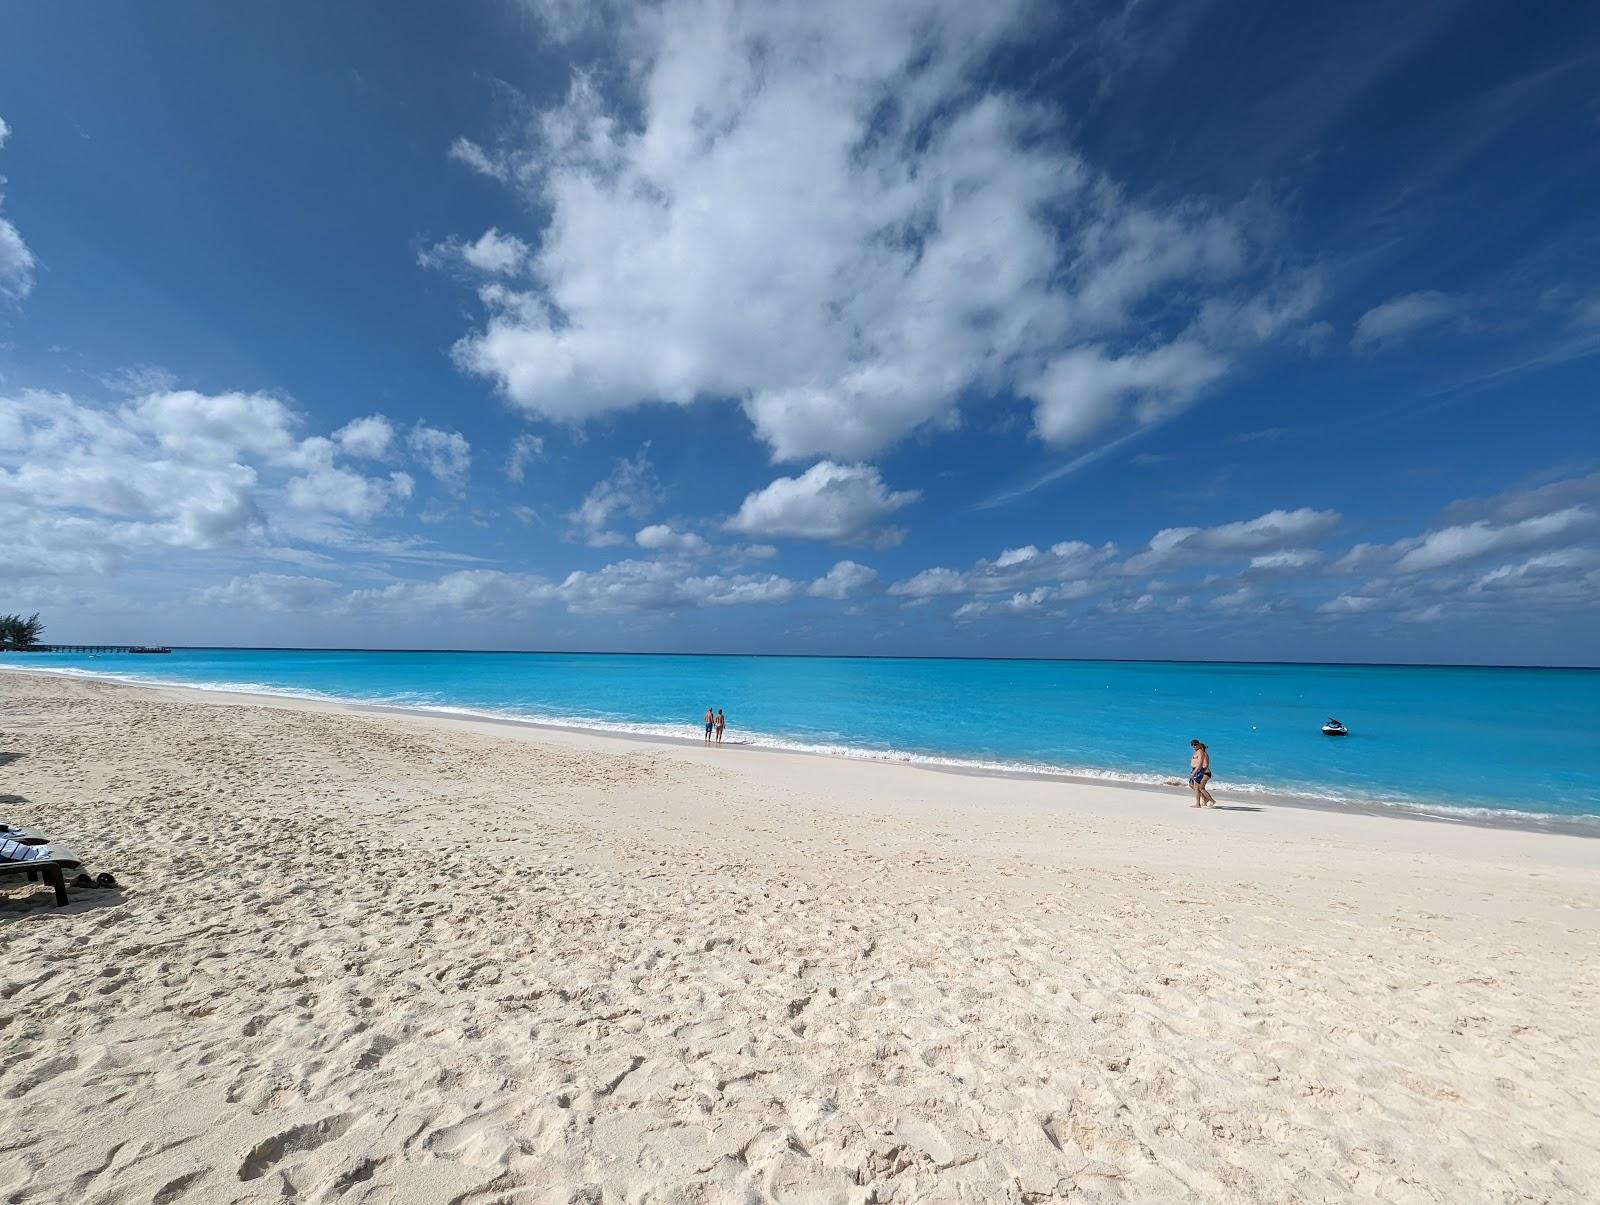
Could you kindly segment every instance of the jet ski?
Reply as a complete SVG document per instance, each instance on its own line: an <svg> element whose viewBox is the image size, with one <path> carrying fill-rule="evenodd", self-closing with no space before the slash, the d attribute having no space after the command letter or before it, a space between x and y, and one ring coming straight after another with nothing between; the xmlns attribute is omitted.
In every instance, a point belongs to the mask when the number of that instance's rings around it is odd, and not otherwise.
<svg viewBox="0 0 1600 1205"><path fill-rule="evenodd" d="M1348 728L1340 721L1330 717L1321 727L1322 734L1330 736L1341 736L1348 735Z"/></svg>

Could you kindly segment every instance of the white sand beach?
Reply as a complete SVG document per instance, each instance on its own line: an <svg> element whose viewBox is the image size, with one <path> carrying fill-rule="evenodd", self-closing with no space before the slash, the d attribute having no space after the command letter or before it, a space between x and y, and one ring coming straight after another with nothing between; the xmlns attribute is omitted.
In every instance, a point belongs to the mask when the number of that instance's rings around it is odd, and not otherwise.
<svg viewBox="0 0 1600 1205"><path fill-rule="evenodd" d="M123 883L56 909L47 890L0 878L0 1199L15 1202L892 1202L1582 1202L1600 1196L1600 842L1577 837L1229 801L1215 813L1190 810L1186 792L984 777L748 749L680 747L521 727L0 672L0 820L44 830Z"/></svg>

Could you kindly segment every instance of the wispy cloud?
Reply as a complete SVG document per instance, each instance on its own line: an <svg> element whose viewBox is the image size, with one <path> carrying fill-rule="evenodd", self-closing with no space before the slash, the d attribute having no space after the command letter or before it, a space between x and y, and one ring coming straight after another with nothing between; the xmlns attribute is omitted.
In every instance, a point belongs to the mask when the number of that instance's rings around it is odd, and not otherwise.
<svg viewBox="0 0 1600 1205"><path fill-rule="evenodd" d="M0 299L19 301L30 293L33 287L37 260L15 225L0 213ZM0 150L3 150L11 134L10 126L0 118ZM0 208L4 205L5 193L0 187ZM5 179L0 175L0 185L4 185Z"/></svg>
<svg viewBox="0 0 1600 1205"><path fill-rule="evenodd" d="M1389 300L1366 311L1357 322L1351 344L1357 352L1370 352L1392 347L1419 333L1460 318L1469 310L1470 300L1462 296L1433 291L1411 293Z"/></svg>

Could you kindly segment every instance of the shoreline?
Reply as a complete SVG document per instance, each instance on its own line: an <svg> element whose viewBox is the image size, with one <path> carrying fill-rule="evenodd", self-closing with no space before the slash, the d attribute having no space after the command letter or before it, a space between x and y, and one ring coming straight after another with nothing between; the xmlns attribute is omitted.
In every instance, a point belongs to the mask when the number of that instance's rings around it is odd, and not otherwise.
<svg viewBox="0 0 1600 1205"><path fill-rule="evenodd" d="M473 708L378 702L307 692L253 689L229 684L201 685L154 681L72 667L24 667L0 664L0 670L105 683L134 689L174 693L201 702L233 697L257 704L327 708L352 713L474 723L554 734L570 734L673 749L700 749L705 743L695 736L550 721ZM1212 784L1221 801L1249 807L1289 808L1317 813L1427 822L1446 826L1600 839L1600 817L1572 816L1507 809L1502 812L1481 806L1323 797L1253 786L1244 788ZM800 748L756 740L728 742L714 748L740 753L758 752L862 765L893 766L970 778L1063 784L1077 787L1114 789L1165 797L1187 788L1127 775L1081 773L910 754L898 755L844 746L837 748Z"/></svg>

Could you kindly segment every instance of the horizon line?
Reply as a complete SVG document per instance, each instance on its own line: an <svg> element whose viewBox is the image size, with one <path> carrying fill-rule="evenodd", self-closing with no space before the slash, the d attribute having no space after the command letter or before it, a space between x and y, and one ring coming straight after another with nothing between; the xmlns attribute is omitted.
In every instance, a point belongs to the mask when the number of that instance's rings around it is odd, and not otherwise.
<svg viewBox="0 0 1600 1205"><path fill-rule="evenodd" d="M1403 662L1207 659L1117 657L1073 657L937 654L765 653L734 651L632 651L597 649L492 648L486 649L337 646L206 645L190 646L174 644L163 646L175 651L370 653L559 656L719 657L732 658L939 661L966 661L1223 666L1290 666L1355 668L1494 669L1595 672L1600 665L1564 665L1517 663ZM45 651L4 650L27 656L48 656ZM123 642L85 641L76 643L113 645Z"/></svg>

